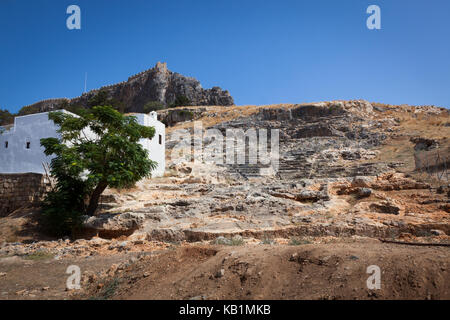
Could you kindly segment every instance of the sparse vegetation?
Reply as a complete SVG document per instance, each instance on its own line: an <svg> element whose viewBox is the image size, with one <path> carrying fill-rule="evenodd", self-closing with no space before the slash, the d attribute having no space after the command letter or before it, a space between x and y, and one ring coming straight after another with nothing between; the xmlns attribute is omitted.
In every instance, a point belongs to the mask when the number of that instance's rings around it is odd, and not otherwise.
<svg viewBox="0 0 450 320"><path fill-rule="evenodd" d="M175 100L170 106L172 108L178 107L181 106L190 106L191 102L186 96L177 96Z"/></svg>
<svg viewBox="0 0 450 320"><path fill-rule="evenodd" d="M106 284L102 289L98 295L98 296L91 297L90 300L107 300L111 298L115 293L118 288L119 284L119 280L116 278L114 278Z"/></svg>
<svg viewBox="0 0 450 320"><path fill-rule="evenodd" d="M276 244L276 241L268 237L264 237L261 242L262 245L272 245Z"/></svg>
<svg viewBox="0 0 450 320"><path fill-rule="evenodd" d="M162 103L158 101L149 101L144 105L143 110L144 113L149 113L153 111L156 111L161 110L166 108L166 106Z"/></svg>
<svg viewBox="0 0 450 320"><path fill-rule="evenodd" d="M223 237L219 237L216 239L212 241L212 244L220 245L235 246L239 246L244 244L244 241L242 237L238 236L235 236L230 239Z"/></svg>
<svg viewBox="0 0 450 320"><path fill-rule="evenodd" d="M39 107L35 105L36 106L27 106L20 109L17 115L20 116L27 115L31 114L38 113L40 112Z"/></svg>
<svg viewBox="0 0 450 320"><path fill-rule="evenodd" d="M44 251L40 250L33 253L29 254L24 257L27 260L38 261L52 259L54 256L54 254Z"/></svg>
<svg viewBox="0 0 450 320"><path fill-rule="evenodd" d="M97 106L110 106L121 113L125 113L126 111L126 106L123 102L118 100L114 98L110 98L108 93L106 90L102 89L88 101L88 107L91 108Z"/></svg>
<svg viewBox="0 0 450 320"><path fill-rule="evenodd" d="M108 94L105 90L101 90L91 98L89 99L88 104L89 107L110 105L109 104Z"/></svg>
<svg viewBox="0 0 450 320"><path fill-rule="evenodd" d="M293 237L293 238L290 239L289 245L294 246L309 244L311 244L311 241L305 239L301 239Z"/></svg>
<svg viewBox="0 0 450 320"><path fill-rule="evenodd" d="M9 112L8 110L4 110L0 109L0 125L8 125L13 123L14 121L14 115Z"/></svg>

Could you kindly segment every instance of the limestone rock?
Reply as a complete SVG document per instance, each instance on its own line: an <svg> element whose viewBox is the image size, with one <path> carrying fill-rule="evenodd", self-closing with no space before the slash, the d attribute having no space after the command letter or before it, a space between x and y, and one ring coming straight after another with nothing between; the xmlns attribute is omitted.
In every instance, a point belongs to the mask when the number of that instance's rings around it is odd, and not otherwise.
<svg viewBox="0 0 450 320"><path fill-rule="evenodd" d="M147 240L156 240L160 241L177 242L185 240L185 236L183 232L178 230L166 229L154 229L152 230L147 232Z"/></svg>
<svg viewBox="0 0 450 320"><path fill-rule="evenodd" d="M353 187L361 187L366 188L371 186L371 179L368 177L367 177L358 176L353 179L352 184Z"/></svg>
<svg viewBox="0 0 450 320"><path fill-rule="evenodd" d="M434 230L430 230L430 233L436 236L440 236L445 235L447 234L445 232L441 230L433 229Z"/></svg>
<svg viewBox="0 0 450 320"><path fill-rule="evenodd" d="M424 151L422 150L428 151L439 147L439 142L433 139L429 139L420 137L414 137L409 140L415 144L414 149L416 151Z"/></svg>
<svg viewBox="0 0 450 320"><path fill-rule="evenodd" d="M128 236L141 227L148 218L146 213L138 212L128 212L119 214L109 213L101 214L97 216L88 217L83 223L83 227L88 230L93 231L101 235L108 237L108 236L115 237L119 236L123 234Z"/></svg>
<svg viewBox="0 0 450 320"><path fill-rule="evenodd" d="M372 203L369 207L371 210L379 213L388 214L392 214L397 215L400 213L401 209L397 204L391 201L383 201L376 203Z"/></svg>
<svg viewBox="0 0 450 320"><path fill-rule="evenodd" d="M372 193L372 189L368 188L359 188L358 191L358 196L361 198L369 197Z"/></svg>
<svg viewBox="0 0 450 320"><path fill-rule="evenodd" d="M202 105L208 105L229 106L235 103L229 92L218 87L214 87L210 89L203 89L199 81L168 70L167 64L158 62L155 67L129 77L127 81L93 90L88 92L79 97L72 99L52 99L38 102L27 107L36 112L45 112L59 109L63 103L71 105L81 105L87 107L89 100L93 97L101 90L106 92L108 97L117 101L126 106L125 112L143 112L145 104L149 102L158 102L163 105L168 106L175 102L176 98L185 97L189 101L189 105L201 106Z"/></svg>

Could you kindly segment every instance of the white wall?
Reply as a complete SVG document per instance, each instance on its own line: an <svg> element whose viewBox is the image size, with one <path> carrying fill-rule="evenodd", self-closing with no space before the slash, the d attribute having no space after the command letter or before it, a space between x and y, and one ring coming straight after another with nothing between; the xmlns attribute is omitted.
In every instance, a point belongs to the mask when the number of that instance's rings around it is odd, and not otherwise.
<svg viewBox="0 0 450 320"><path fill-rule="evenodd" d="M147 126L151 126L155 128L155 136L151 139L141 139L140 143L148 150L150 159L157 162L158 164L157 168L152 172L152 177L163 176L165 171L165 143L166 139L165 134L165 125L161 122L156 119L156 113L152 115L142 114L134 114L139 124ZM161 135L161 145L159 142L160 137Z"/></svg>
<svg viewBox="0 0 450 320"><path fill-rule="evenodd" d="M14 127L0 134L0 173L25 173L29 172L40 173L44 173L43 163L50 164L52 157L46 157L44 153L44 148L40 146L40 139L45 138L54 137L59 138L57 131L57 127L52 121L48 119L48 112L24 116L16 117L14 121ZM150 126L154 126L156 131L155 136L152 140L146 139L141 139L140 143L149 151L149 157L158 163L157 169L152 172L152 176L163 176L165 168L165 125L156 119L156 116L152 116L144 114L136 114L135 116L140 124ZM162 136L162 144L159 144L159 135ZM8 142L8 148L5 148L5 142ZM27 142L31 144L27 150ZM64 110L60 111L70 113Z"/></svg>
<svg viewBox="0 0 450 320"><path fill-rule="evenodd" d="M59 138L57 131L57 127L52 121L48 119L48 113L40 113L26 116L16 117L14 121L14 127L0 134L0 173L25 173L29 172L44 173L43 163L50 163L52 157L46 157L44 153L44 148L40 146L40 138L56 137ZM26 149L28 141L30 144L30 148ZM8 142L8 148L4 145Z"/></svg>

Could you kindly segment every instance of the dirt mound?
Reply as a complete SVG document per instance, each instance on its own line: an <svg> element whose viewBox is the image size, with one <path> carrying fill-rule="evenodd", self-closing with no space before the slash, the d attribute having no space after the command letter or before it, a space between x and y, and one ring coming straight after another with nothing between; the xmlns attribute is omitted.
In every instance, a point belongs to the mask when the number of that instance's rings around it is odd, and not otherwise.
<svg viewBox="0 0 450 320"><path fill-rule="evenodd" d="M104 288L108 288L108 298L117 299L191 299L195 300L210 299L450 299L450 283L449 262L450 252L448 248L413 247L389 244L382 244L372 240L363 242L289 246L285 245L250 245L229 247L225 246L204 246L180 247L175 250L167 250L160 254L145 257L107 278L98 279L81 298L100 298L104 296ZM377 265L381 271L381 290L371 290L367 289L367 279L372 275L367 272L367 267ZM109 290L113 284L114 290Z"/></svg>
<svg viewBox="0 0 450 320"><path fill-rule="evenodd" d="M26 207L17 210L5 217L0 218L0 244L5 243L12 243L19 242L26 243L43 240L51 240L54 239L44 234L39 226L38 220L40 214L40 210L32 207L28 208Z"/></svg>

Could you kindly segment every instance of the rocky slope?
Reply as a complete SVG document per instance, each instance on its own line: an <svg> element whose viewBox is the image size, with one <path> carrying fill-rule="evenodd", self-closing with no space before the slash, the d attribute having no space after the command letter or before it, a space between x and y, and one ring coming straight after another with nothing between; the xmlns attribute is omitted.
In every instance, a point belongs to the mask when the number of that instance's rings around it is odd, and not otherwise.
<svg viewBox="0 0 450 320"><path fill-rule="evenodd" d="M136 239L175 241L197 241L237 235L260 238L269 237L318 236L324 235L343 236L354 235L387 238L403 236L447 236L450 231L448 174L447 165L450 158L446 153L450 128L446 125L450 117L446 109L433 108L395 107L375 108L366 101L339 101L317 104L258 107L210 108L190 108L195 118L203 124L203 130L214 129L223 132L230 128L250 128L279 129L279 164L277 170L261 163L249 164L249 144L237 144L234 148L236 152L246 155L246 164L225 164L197 163L188 158L182 163L174 163L174 154L182 154L193 145L180 146L176 134L178 130L193 131L194 121L178 122L168 129L167 149L168 169L165 177L140 182L131 192L110 190L104 214L86 220L86 226L90 232L108 238L126 235ZM422 170L415 161L418 155L436 154L437 149L442 153L439 159L433 157L433 165L437 164L437 170ZM431 137L439 147L424 151L416 145ZM204 152L208 153L208 139L204 139Z"/></svg>
<svg viewBox="0 0 450 320"><path fill-rule="evenodd" d="M92 297L115 298L190 298L195 299L232 298L370 298L399 298L448 299L448 269L450 237L450 187L448 177L450 165L450 115L447 109L432 107L388 106L359 100L290 105L213 107L209 106L183 107L160 111L160 117L168 124L167 133L166 176L142 181L130 190L106 190L98 215L85 219L84 230L77 240L47 240L34 233L28 218L40 214L37 209L19 210L0 221L0 267L6 287L12 288L4 296L30 298L30 289L22 296L14 292L21 273L2 260L2 256L18 265L30 257L51 257L48 265L90 259L95 262L125 254L135 254L139 256L94 273L86 269L83 280L85 290L80 298ZM200 122L203 135L211 129L224 135L229 128L279 130L279 165L250 163L250 143L236 144L232 150L245 155L246 163L238 164L194 162L189 155L195 140L189 136ZM377 264L389 271L386 275L389 285L376 293L367 290L365 268L370 264ZM213 140L203 137L204 156L218 155L220 149L209 149ZM300 271L305 288L300 291L295 285ZM190 137L187 144L180 144L179 131ZM175 161L178 154L184 155L184 162ZM166 272L169 261L173 272ZM269 284L267 279L282 279Z"/></svg>
<svg viewBox="0 0 450 320"><path fill-rule="evenodd" d="M214 87L210 89L203 89L199 81L168 70L167 64L158 62L155 67L130 77L127 81L90 91L77 98L69 99L65 98L44 100L28 106L24 109L31 113L49 111L70 105L87 107L90 99L101 91L106 92L107 97L122 107L122 112L143 112L144 105L150 102L156 102L166 106L173 104L177 98L185 97L190 105L206 105L229 106L234 104L233 99L229 92L218 87Z"/></svg>

